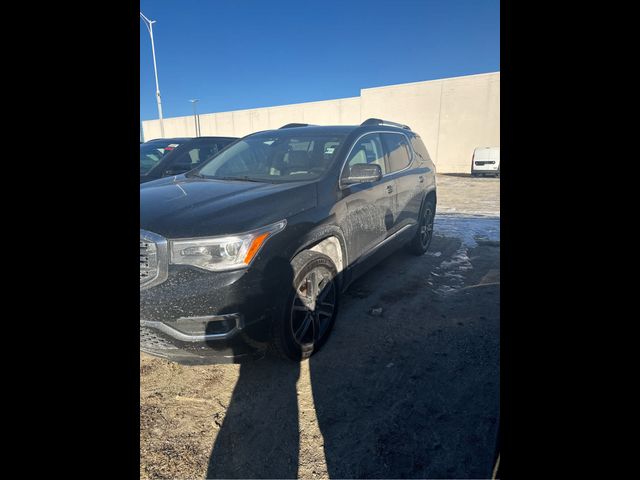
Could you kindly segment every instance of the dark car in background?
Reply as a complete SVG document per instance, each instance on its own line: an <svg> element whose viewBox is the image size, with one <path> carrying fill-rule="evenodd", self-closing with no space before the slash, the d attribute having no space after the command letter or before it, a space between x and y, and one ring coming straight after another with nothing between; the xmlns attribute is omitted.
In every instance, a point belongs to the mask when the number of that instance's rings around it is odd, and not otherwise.
<svg viewBox="0 0 640 480"><path fill-rule="evenodd" d="M425 254L431 242L436 204L435 167L419 135L403 125L372 118L356 126L307 126L296 124L248 135L189 173L147 183L140 186L140 350L181 363L237 362L262 354L269 346L281 356L295 361L310 357L326 341L337 315L340 294L351 282L397 248L405 246L416 255Z"/></svg>
<svg viewBox="0 0 640 480"><path fill-rule="evenodd" d="M140 184L164 177L184 173L207 161L238 138L231 137L198 137L196 138L174 138L156 139L140 144Z"/></svg>

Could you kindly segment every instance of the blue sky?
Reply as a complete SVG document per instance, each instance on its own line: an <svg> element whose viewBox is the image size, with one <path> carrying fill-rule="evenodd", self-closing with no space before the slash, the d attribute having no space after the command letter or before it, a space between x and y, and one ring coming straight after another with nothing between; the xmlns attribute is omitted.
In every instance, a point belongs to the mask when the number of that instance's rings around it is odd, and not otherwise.
<svg viewBox="0 0 640 480"><path fill-rule="evenodd" d="M361 88L496 71L500 70L499 0L179 0L140 0L141 11L149 18L158 22L154 24L154 37L164 117L191 115L192 107L188 99L199 98L198 113L207 113L358 96ZM157 119L154 76L149 33L141 20L140 25L140 120Z"/></svg>

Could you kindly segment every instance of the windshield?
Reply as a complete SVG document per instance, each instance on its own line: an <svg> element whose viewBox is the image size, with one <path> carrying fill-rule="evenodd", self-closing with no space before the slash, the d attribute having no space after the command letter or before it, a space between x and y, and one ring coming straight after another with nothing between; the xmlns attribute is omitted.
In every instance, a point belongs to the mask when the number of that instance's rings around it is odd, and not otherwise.
<svg viewBox="0 0 640 480"><path fill-rule="evenodd" d="M244 138L228 148L202 167L198 173L207 178L254 181L277 182L309 180L321 177L331 166L346 135L314 134L283 131L282 132L254 135Z"/></svg>
<svg viewBox="0 0 640 480"><path fill-rule="evenodd" d="M160 162L161 159L171 151L180 145L173 140L168 140L165 142L149 142L140 145L140 175L143 175L147 173Z"/></svg>

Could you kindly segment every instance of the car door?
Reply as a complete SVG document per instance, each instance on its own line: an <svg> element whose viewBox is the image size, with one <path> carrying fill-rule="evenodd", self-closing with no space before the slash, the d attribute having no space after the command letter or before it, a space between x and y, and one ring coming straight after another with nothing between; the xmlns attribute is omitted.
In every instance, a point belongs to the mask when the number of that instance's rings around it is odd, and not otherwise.
<svg viewBox="0 0 640 480"><path fill-rule="evenodd" d="M398 132L386 132L381 134L387 156L388 170L388 176L395 181L396 192L394 218L393 233L418 221L421 205L425 190L425 179L426 169L417 168L417 163L414 159L413 151L405 134Z"/></svg>
<svg viewBox="0 0 640 480"><path fill-rule="evenodd" d="M487 170L491 170L490 148L486 147L484 148L476 148L474 156L474 169L481 172Z"/></svg>
<svg viewBox="0 0 640 480"><path fill-rule="evenodd" d="M358 138L352 147L346 161L342 172L341 179L347 177L352 166L358 163L376 163L382 168L383 177L379 181L345 185L341 183L341 188L346 204L346 221L344 227L350 254L350 259L354 261L371 251L388 236L393 226L393 218L395 190L395 180L386 176L387 166L381 139L379 133L369 133Z"/></svg>

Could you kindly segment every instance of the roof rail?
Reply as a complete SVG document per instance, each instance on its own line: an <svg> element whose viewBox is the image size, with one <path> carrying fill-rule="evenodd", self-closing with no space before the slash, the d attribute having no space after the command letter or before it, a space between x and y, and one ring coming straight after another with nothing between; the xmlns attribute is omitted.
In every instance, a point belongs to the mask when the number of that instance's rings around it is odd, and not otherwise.
<svg viewBox="0 0 640 480"><path fill-rule="evenodd" d="M361 126L378 125L385 125L397 127L408 130L412 129L407 125L376 118L370 118L362 122Z"/></svg>
<svg viewBox="0 0 640 480"><path fill-rule="evenodd" d="M292 128L301 127L312 126L312 125L304 123L289 123L279 128L281 129Z"/></svg>

